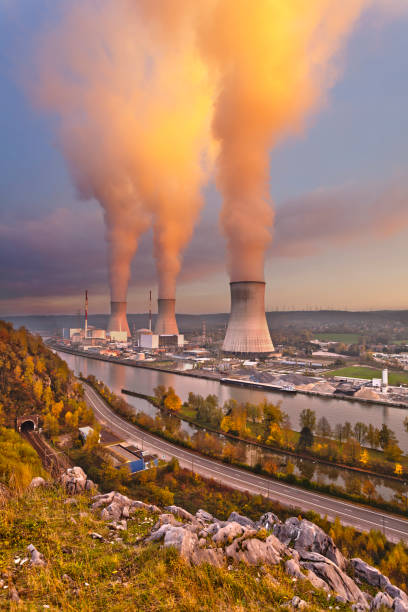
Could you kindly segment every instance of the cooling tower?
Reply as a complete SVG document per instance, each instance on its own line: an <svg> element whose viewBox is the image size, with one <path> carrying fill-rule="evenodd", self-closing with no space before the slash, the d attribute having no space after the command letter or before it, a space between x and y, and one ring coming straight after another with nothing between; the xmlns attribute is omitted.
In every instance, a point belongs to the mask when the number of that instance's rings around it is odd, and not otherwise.
<svg viewBox="0 0 408 612"><path fill-rule="evenodd" d="M274 351L265 315L265 282L252 281L230 282L231 298L231 312L223 345L223 351L230 353L246 355L265 354Z"/></svg>
<svg viewBox="0 0 408 612"><path fill-rule="evenodd" d="M107 332L116 331L126 331L129 337L131 335L129 328L126 314L127 308L127 302L121 302L111 301L111 313L108 325Z"/></svg>
<svg viewBox="0 0 408 612"><path fill-rule="evenodd" d="M155 325L155 334L162 335L178 335L179 333L175 315L175 299L158 298L158 316Z"/></svg>

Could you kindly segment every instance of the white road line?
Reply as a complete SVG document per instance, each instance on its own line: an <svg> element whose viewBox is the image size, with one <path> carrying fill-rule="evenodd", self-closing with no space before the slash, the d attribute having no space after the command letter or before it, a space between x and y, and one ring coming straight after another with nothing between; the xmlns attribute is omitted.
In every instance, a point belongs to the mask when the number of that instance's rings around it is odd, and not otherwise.
<svg viewBox="0 0 408 612"><path fill-rule="evenodd" d="M91 402L96 412L106 419L110 420L110 423L124 432L128 435L132 435L132 430L134 430L140 435L134 436L138 439L143 439L145 443L162 453L163 451L163 446L170 447L171 451L169 454L189 463L191 462L191 457L196 460L196 468L200 467L204 470L211 472L228 479L241 483L241 487L236 484L233 486L242 490L249 490L248 486L256 490L262 489L267 490L268 481L256 475L242 473L238 469L225 466L224 472L217 470L212 467L208 467L202 464L207 463L213 465L216 463L179 448L165 441L160 441L161 446L157 446L148 439L156 440L153 436L140 430L134 424L129 424L127 429L122 426L123 420L111 411L92 388L92 392L98 401L104 406L105 412L101 411L89 395L89 388L88 391L88 398ZM295 501L299 505L306 504L318 508L320 512L323 510L333 515L333 514L351 519L355 522L359 523L363 522L374 527L381 528L383 524L373 522L363 517L355 516L344 511L322 505L309 500L296 497L272 488L277 485L286 489L292 489L287 485L270 481L269 484L269 493ZM356 507L356 509L363 514L374 514L375 516L402 523L408 525L408 521L367 509ZM386 530L401 534L407 538L408 533L397 529L387 525ZM341 501L333 500L335 504L350 508L352 505ZM249 477L259 481L265 486L261 487L250 480L245 480ZM240 475L240 479L227 473L230 471ZM324 500L327 504L327 499L319 495L314 495L314 497ZM304 491L305 496L313 497L308 491ZM110 414L109 419L106 413ZM243 482L247 483L243 486Z"/></svg>

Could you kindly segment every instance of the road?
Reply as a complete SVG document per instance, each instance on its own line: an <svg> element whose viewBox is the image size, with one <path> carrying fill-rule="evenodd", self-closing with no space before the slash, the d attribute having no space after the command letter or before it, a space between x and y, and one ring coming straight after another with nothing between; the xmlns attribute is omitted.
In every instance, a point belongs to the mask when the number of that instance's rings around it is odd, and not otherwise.
<svg viewBox="0 0 408 612"><path fill-rule="evenodd" d="M230 487L256 494L261 494L288 506L294 506L304 511L312 510L333 520L337 516L344 525L353 526L360 530L376 529L384 532L388 539L395 542L402 540L408 542L408 520L379 510L362 507L352 503L302 489L222 463L174 445L160 438L141 430L115 414L93 388L84 383L85 395L88 404L92 409L98 421L107 428L127 441L156 454L161 458L168 460L173 457L177 458L181 466L188 468L203 476L217 480Z"/></svg>

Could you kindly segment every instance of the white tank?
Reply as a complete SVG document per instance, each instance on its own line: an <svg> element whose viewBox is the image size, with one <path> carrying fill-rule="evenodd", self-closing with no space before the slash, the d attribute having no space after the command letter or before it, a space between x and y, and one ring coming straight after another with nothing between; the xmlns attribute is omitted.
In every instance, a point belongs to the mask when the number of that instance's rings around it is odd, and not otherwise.
<svg viewBox="0 0 408 612"><path fill-rule="evenodd" d="M230 282L231 298L231 312L223 345L223 351L230 353L246 355L267 354L275 350L270 336L265 313L265 282L255 281Z"/></svg>
<svg viewBox="0 0 408 612"><path fill-rule="evenodd" d="M109 321L107 330L108 332L115 331L126 331L129 338L130 332L126 314L127 308L127 302L121 302L111 301L111 313Z"/></svg>
<svg viewBox="0 0 408 612"><path fill-rule="evenodd" d="M158 314L155 325L155 334L162 335L178 335L179 333L175 315L175 299L159 298L158 301Z"/></svg>

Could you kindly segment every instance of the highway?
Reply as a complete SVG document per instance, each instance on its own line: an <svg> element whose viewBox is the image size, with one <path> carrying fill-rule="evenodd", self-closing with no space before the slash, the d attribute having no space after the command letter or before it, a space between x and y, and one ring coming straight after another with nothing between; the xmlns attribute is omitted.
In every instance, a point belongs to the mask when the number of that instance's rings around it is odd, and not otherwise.
<svg viewBox="0 0 408 612"><path fill-rule="evenodd" d="M261 494L284 505L297 507L303 511L312 510L332 520L337 516L344 525L353 526L360 530L376 529L384 532L388 539L395 542L402 540L408 542L408 520L379 510L366 508L340 499L309 491L240 469L200 455L175 445L140 429L115 414L103 399L88 384L84 383L86 401L93 411L97 419L103 426L127 441L153 453L166 460L176 457L181 465L203 476L214 479L230 487L256 494Z"/></svg>

